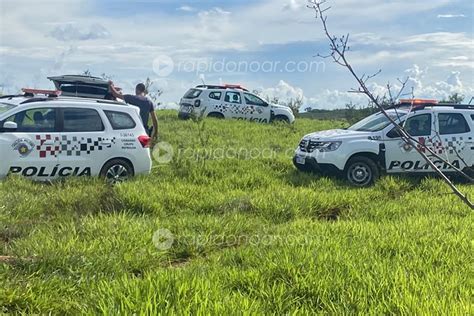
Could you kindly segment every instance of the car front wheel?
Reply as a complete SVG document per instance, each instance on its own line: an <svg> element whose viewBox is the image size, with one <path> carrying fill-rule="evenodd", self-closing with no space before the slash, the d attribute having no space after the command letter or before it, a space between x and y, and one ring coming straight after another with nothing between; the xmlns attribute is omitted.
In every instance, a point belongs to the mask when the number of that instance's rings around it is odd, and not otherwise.
<svg viewBox="0 0 474 316"><path fill-rule="evenodd" d="M280 122L289 124L290 123L290 119L286 116L282 115L277 115L273 120L273 122Z"/></svg>
<svg viewBox="0 0 474 316"><path fill-rule="evenodd" d="M225 118L223 114L222 113L212 112L213 113L209 113L207 117L212 118L219 119L223 119Z"/></svg>
<svg viewBox="0 0 474 316"><path fill-rule="evenodd" d="M346 167L345 172L346 177L350 184L360 187L367 187L373 185L380 175L379 169L376 163L372 159L365 157L354 157L348 162Z"/></svg>

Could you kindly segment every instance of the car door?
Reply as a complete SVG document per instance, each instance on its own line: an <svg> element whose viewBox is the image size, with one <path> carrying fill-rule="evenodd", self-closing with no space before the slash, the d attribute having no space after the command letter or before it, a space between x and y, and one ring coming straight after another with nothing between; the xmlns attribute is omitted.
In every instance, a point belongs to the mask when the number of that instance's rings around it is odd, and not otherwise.
<svg viewBox="0 0 474 316"><path fill-rule="evenodd" d="M0 144L1 142L2 163L8 173L12 174L21 175L36 180L49 180L58 177L58 169L59 137L58 112L57 108L48 106L40 107L39 106L17 112L1 122L1 127L6 122L13 122L17 124L16 130L2 130Z"/></svg>
<svg viewBox="0 0 474 316"><path fill-rule="evenodd" d="M466 146L467 154L467 162L471 167L471 168L474 172L474 135L470 134L472 135L468 137L467 148ZM474 130L474 114L471 114L470 117L471 121L470 122L471 127L471 131Z"/></svg>
<svg viewBox="0 0 474 316"><path fill-rule="evenodd" d="M210 91L208 97L208 103L209 107L208 112L212 112L216 111L219 112L223 112L223 111L225 107L222 98L223 100L223 92L221 91Z"/></svg>
<svg viewBox="0 0 474 316"><path fill-rule="evenodd" d="M60 108L60 116L62 120L61 136L59 160L62 170L61 176L94 176L99 174L102 167L108 159L112 150L112 146L116 141L116 139L107 134L104 122L104 118L98 110L86 107L66 107Z"/></svg>
<svg viewBox="0 0 474 316"><path fill-rule="evenodd" d="M224 106L224 114L226 118L233 118L242 120L246 119L246 107L242 100L242 94L238 91L228 91L225 93Z"/></svg>
<svg viewBox="0 0 474 316"><path fill-rule="evenodd" d="M264 123L268 123L270 120L271 112L269 104L257 96L250 93L244 93L244 98L246 109L246 119L251 121L255 121Z"/></svg>
<svg viewBox="0 0 474 316"><path fill-rule="evenodd" d="M473 163L472 161L474 142L473 144L474 131L468 122L470 118L462 113L450 112L436 112L437 122L437 129L439 132L437 136L438 140L442 145L440 147L440 155L452 164L462 170L467 167L471 167ZM444 169L450 169L448 166Z"/></svg>
<svg viewBox="0 0 474 316"><path fill-rule="evenodd" d="M401 138L396 128L392 128L386 135L385 140L385 159L387 172L390 173L416 172L416 173L432 171L430 166L419 152L412 146L405 143ZM411 114L405 124L404 121L406 131L412 136L417 139L419 143L427 145L430 149L434 149L435 144L435 127L432 113L426 113L422 114Z"/></svg>

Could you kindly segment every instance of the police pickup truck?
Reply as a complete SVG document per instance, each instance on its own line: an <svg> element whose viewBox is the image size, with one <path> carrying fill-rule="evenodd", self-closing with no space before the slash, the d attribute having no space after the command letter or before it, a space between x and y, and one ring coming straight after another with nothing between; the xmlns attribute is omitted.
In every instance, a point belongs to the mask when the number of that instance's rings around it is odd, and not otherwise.
<svg viewBox="0 0 474 316"><path fill-rule="evenodd" d="M340 129L317 132L304 136L295 152L293 162L297 169L304 171L317 171L334 173L344 176L352 185L364 187L373 184L382 173L394 174L399 173L405 173L420 174L434 172L417 150L403 141L396 129L383 114L380 112L366 118L347 129ZM388 115L398 123L403 124L408 133L445 160L449 161L452 165L460 169L472 172L474 165L474 106L469 105L441 104L433 100L418 100L402 100L398 106L388 110ZM451 166L426 151L438 168L445 172L454 172Z"/></svg>

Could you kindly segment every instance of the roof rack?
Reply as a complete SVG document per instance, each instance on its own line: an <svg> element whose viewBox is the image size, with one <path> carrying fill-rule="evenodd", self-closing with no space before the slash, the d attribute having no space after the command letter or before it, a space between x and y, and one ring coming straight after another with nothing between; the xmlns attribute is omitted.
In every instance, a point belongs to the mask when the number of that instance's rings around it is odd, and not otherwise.
<svg viewBox="0 0 474 316"><path fill-rule="evenodd" d="M28 99L20 103L20 105L22 105L30 103L40 102L44 102L52 100L56 99L55 98L45 97L35 97Z"/></svg>
<svg viewBox="0 0 474 316"><path fill-rule="evenodd" d="M200 85L196 86L196 88L213 89L237 89L242 90L248 92L249 90L240 85L230 84L225 84L223 85Z"/></svg>
<svg viewBox="0 0 474 316"><path fill-rule="evenodd" d="M98 103L106 104L117 105L128 105L127 103L118 101L110 100L105 100L107 99L101 100L99 99L95 101Z"/></svg>
<svg viewBox="0 0 474 316"><path fill-rule="evenodd" d="M432 107L436 108L443 107L450 107L456 109L463 109L474 110L474 105L464 104L459 104L443 103L439 103L435 105L430 105L428 104L423 106L417 107L417 109L419 108Z"/></svg>
<svg viewBox="0 0 474 316"><path fill-rule="evenodd" d="M0 99L10 99L20 97L24 97L24 95L23 94L19 94L17 95L6 95L0 96Z"/></svg>
<svg viewBox="0 0 474 316"><path fill-rule="evenodd" d="M464 104L443 103L439 103L437 100L421 99L401 99L399 103L395 105L388 108L389 109L394 109L402 107L410 107L414 110L421 110L429 107L433 108L448 107L456 109L463 109L474 110L474 105Z"/></svg>
<svg viewBox="0 0 474 316"><path fill-rule="evenodd" d="M127 103L118 101L111 100L93 99L84 98L68 97L34 97L26 100L20 103L21 105L31 103L37 102L56 101L66 101L84 103L89 103L94 102L103 104L118 105L127 105Z"/></svg>

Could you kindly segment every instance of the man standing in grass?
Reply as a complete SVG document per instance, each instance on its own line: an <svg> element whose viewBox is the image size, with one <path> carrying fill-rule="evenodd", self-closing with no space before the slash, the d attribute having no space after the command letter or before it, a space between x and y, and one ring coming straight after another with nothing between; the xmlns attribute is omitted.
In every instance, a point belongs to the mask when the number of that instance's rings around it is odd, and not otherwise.
<svg viewBox="0 0 474 316"><path fill-rule="evenodd" d="M146 97L146 88L143 83L139 83L136 87L135 91L135 95L123 95L120 91L116 89L112 81L109 81L110 93L115 97L123 100L127 103L136 106L140 109L140 115L143 123L148 135L152 137L153 141L156 141L158 136L158 122L157 118L152 101ZM150 116L151 116L153 126L150 128L148 124Z"/></svg>

